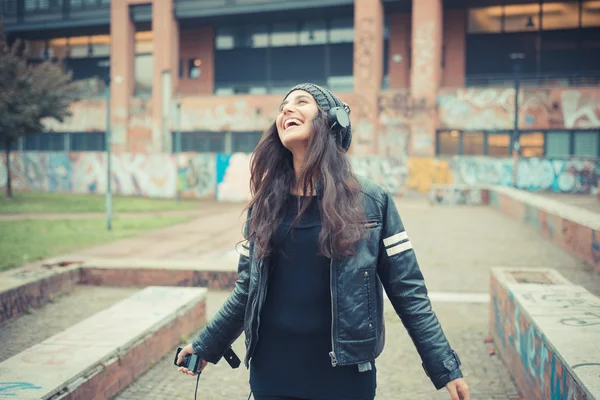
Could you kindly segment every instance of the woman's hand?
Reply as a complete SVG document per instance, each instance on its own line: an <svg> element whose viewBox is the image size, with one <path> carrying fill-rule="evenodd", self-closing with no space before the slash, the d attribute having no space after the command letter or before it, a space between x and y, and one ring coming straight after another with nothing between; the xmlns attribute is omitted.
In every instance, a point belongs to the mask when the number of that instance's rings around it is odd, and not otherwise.
<svg viewBox="0 0 600 400"><path fill-rule="evenodd" d="M177 364L180 364L183 360L184 357L188 354L195 354L192 344L188 344L180 351L178 355ZM192 376L196 376L197 375L193 372L184 367L180 367L179 366L178 371ZM200 371L202 372L205 367L206 367L207 363L205 360L201 360Z"/></svg>
<svg viewBox="0 0 600 400"><path fill-rule="evenodd" d="M451 400L470 400L470 393L469 388L466 382L463 378L458 378L446 384L446 388L450 394Z"/></svg>

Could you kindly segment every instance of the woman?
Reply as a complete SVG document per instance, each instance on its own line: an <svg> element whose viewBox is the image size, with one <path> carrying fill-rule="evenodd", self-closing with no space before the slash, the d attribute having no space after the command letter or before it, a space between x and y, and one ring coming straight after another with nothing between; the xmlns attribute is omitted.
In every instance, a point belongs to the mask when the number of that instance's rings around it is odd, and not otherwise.
<svg viewBox="0 0 600 400"><path fill-rule="evenodd" d="M251 165L251 189L253 197L249 205L238 269L239 278L233 291L219 312L180 354L179 363L186 354L196 353L206 362L216 363L244 330L246 338L246 367L250 369L250 384L256 400L310 399L361 400L374 399L376 390L375 360L384 348L383 288L408 331L423 361L423 367L437 390L445 386L453 399L469 399L469 390L462 376L458 357L449 344L430 305L422 275L411 245L391 196L379 185L353 174L346 153L352 140L348 106L326 89L307 83L294 86L284 98L276 121L266 132L255 150ZM194 374L181 366L182 373Z"/></svg>

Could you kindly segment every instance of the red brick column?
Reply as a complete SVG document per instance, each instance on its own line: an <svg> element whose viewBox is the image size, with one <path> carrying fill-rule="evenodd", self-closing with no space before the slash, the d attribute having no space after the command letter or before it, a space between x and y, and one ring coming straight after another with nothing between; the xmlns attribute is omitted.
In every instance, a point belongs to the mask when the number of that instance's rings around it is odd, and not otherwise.
<svg viewBox="0 0 600 400"><path fill-rule="evenodd" d="M354 91L356 95L356 103L358 107L352 110L353 128L353 134L352 153L361 155L377 153L378 96L381 89L383 74L383 6L380 0L354 0L354 19L355 35L353 73L354 77Z"/></svg>
<svg viewBox="0 0 600 400"><path fill-rule="evenodd" d="M179 27L174 12L173 0L154 0L152 7L152 25L154 45L154 72L152 94L152 144L151 148L153 152L160 152L169 151L170 146L169 120L172 107L172 97L178 82L179 38Z"/></svg>
<svg viewBox="0 0 600 400"><path fill-rule="evenodd" d="M444 64L442 82L442 87L464 87L465 83L466 61L466 10L449 10L444 13L443 41L444 51Z"/></svg>
<svg viewBox="0 0 600 400"><path fill-rule="evenodd" d="M390 89L407 89L410 85L410 70L409 66L410 58L411 28L411 15L408 13L393 13L390 18L389 61L389 85ZM395 61L395 56L400 56L399 60Z"/></svg>
<svg viewBox="0 0 600 400"><path fill-rule="evenodd" d="M413 0L412 29L411 94L413 110L413 118L411 124L411 143L410 154L414 156L433 156L435 152L435 142L436 118L435 111L436 97L441 78L442 14L442 0Z"/></svg>
<svg viewBox="0 0 600 400"><path fill-rule="evenodd" d="M111 125L112 141L114 149L127 150L127 135L129 112L129 102L134 90L134 65L135 43L135 28L129 12L129 2L125 0L112 0L111 5L111 20L110 31L111 39L110 54L111 86Z"/></svg>

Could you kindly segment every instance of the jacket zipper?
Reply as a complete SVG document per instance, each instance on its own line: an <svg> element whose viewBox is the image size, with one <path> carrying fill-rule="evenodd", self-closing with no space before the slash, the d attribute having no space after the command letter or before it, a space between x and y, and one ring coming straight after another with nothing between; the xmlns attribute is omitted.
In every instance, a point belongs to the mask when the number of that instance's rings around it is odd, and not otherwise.
<svg viewBox="0 0 600 400"><path fill-rule="evenodd" d="M251 323L253 320L255 310L257 301L259 296L261 287L260 286L260 261L258 267L258 272L257 291L253 300L250 318ZM247 365L250 358L250 351L252 351L253 344L252 340L253 328L251 325L249 332L249 336L248 341L249 346L245 362Z"/></svg>
<svg viewBox="0 0 600 400"><path fill-rule="evenodd" d="M331 363L332 367L337 367L338 361L335 353L334 340L334 320L335 322L334 309L333 280L333 256L330 263L330 283L331 305L331 340L332 350L329 354L331 359Z"/></svg>

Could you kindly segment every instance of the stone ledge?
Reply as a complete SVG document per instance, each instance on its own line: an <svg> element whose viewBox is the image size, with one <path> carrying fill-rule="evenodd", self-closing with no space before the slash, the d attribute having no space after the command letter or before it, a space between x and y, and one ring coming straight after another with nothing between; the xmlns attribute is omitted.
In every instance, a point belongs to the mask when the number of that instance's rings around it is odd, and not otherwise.
<svg viewBox="0 0 600 400"><path fill-rule="evenodd" d="M22 269L5 272L0 275L0 325L13 318L19 317L26 313L30 307L38 308L49 302L54 296L70 291L80 280L80 273L79 266L68 266L70 267L46 269L42 267L34 269Z"/></svg>
<svg viewBox="0 0 600 400"><path fill-rule="evenodd" d="M498 351L522 393L524 399L546 399L600 400L600 343L597 339L600 335L600 300L582 287L572 284L552 269L492 268L490 283L491 294L490 327Z"/></svg>
<svg viewBox="0 0 600 400"><path fill-rule="evenodd" d="M520 220L536 229L540 234L593 267L600 273L600 215L593 212L512 188L502 187L492 187L490 191L490 205L504 213Z"/></svg>
<svg viewBox="0 0 600 400"><path fill-rule="evenodd" d="M450 184L433 184L430 189L429 196L428 196L430 204L435 205L486 205L489 201L489 190L487 185Z"/></svg>
<svg viewBox="0 0 600 400"><path fill-rule="evenodd" d="M22 352L0 364L0 381L4 385L0 397L8 396L17 399L79 399L110 398L124 388L177 345L181 335L188 335L199 329L205 322L205 288L148 287L109 308Z"/></svg>
<svg viewBox="0 0 600 400"><path fill-rule="evenodd" d="M567 219L576 223L594 230L600 230L600 215L586 209L568 204L532 193L510 187L498 186L493 186L489 189L496 193L501 194L528 205L534 206L547 213L552 214Z"/></svg>

